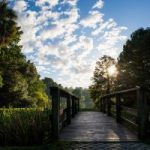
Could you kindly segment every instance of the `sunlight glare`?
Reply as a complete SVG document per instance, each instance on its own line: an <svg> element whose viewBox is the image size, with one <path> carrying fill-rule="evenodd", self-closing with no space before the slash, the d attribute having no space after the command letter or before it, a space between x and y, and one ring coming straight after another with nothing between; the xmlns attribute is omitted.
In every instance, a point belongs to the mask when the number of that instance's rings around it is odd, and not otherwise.
<svg viewBox="0 0 150 150"><path fill-rule="evenodd" d="M108 70L108 74L111 76L116 76L117 74L117 69L115 65L113 65L109 67Z"/></svg>

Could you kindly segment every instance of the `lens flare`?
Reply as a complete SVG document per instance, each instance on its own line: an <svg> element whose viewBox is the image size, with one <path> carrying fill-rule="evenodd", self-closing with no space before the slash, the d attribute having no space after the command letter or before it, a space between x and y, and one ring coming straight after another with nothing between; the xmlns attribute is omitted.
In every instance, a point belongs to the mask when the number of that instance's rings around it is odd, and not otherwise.
<svg viewBox="0 0 150 150"><path fill-rule="evenodd" d="M116 76L117 74L117 69L115 65L113 65L114 66L111 66L108 68L108 72L109 76Z"/></svg>

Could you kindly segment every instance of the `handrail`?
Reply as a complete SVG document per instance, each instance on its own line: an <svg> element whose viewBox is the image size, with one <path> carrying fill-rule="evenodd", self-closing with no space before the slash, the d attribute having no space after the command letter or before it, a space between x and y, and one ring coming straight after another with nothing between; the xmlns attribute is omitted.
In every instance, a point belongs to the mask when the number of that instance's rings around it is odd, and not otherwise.
<svg viewBox="0 0 150 150"><path fill-rule="evenodd" d="M99 104L100 108L101 111L108 114L110 117L111 115L111 110L112 104L111 100L112 96L114 98L115 96L116 101L115 105L116 109L115 114L116 112L116 120L117 122L121 122L123 117L122 116L122 112L123 108L121 100L121 96L125 94L132 93L130 92L135 92L136 96L135 97L137 104L137 118L138 132L138 136L140 139L144 139L147 135L148 127L147 129L148 123L148 100L146 96L146 89L144 89L138 86L138 87L133 88L125 90L119 91L105 95L101 97L100 98ZM127 120L129 119L125 119L123 120ZM128 121L129 123L131 122L129 121Z"/></svg>
<svg viewBox="0 0 150 150"><path fill-rule="evenodd" d="M123 94L136 91L142 89L138 86L134 88L133 88L120 91L115 92L108 94L105 95L100 98L111 97L119 94Z"/></svg>
<svg viewBox="0 0 150 150"><path fill-rule="evenodd" d="M54 140L57 140L59 138L60 126L60 113L59 115L60 109L60 100L61 102L60 98L62 97L66 98L67 104L66 114L67 118L66 119L66 123L69 124L71 123L71 118L74 117L79 110L79 98L72 94L58 87L50 87L50 94L52 98L52 136Z"/></svg>

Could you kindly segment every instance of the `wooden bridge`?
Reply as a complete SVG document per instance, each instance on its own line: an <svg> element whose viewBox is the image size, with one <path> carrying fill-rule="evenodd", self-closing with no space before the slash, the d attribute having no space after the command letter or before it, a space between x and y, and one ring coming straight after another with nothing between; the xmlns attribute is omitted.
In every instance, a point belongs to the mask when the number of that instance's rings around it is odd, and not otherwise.
<svg viewBox="0 0 150 150"><path fill-rule="evenodd" d="M64 141L92 142L123 141L137 141L140 139L145 139L149 135L150 123L150 119L149 115L150 111L148 102L148 98L146 94L145 90L138 87L131 89L117 92L106 95L100 98L99 103L99 111L87 111L83 112L79 111L79 98L63 90L56 87L52 87L50 88L52 99L52 136L54 140L58 139ZM61 104L62 100L65 104L63 108L61 108ZM131 107L127 107L130 101Z"/></svg>

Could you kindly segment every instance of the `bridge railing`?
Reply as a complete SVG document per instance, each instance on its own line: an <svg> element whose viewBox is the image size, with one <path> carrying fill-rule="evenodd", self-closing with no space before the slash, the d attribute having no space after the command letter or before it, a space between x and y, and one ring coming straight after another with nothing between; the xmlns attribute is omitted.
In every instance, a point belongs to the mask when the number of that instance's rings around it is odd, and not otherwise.
<svg viewBox="0 0 150 150"><path fill-rule="evenodd" d="M52 123L52 136L54 140L59 138L59 135L60 131L63 127L64 126L71 123L71 118L75 116L79 110L79 98L60 88L56 87L50 87L50 94L52 98L52 113L51 117Z"/></svg>
<svg viewBox="0 0 150 150"><path fill-rule="evenodd" d="M130 89L121 91L120 91L105 95L101 97L99 102L100 108L101 111L108 114L108 116L112 116L115 117L117 122L122 122L128 125L128 127L132 127L133 130L133 128L137 131L139 139L145 139L148 134L150 127L150 109L148 97L146 90L143 89L139 87L138 87Z"/></svg>

